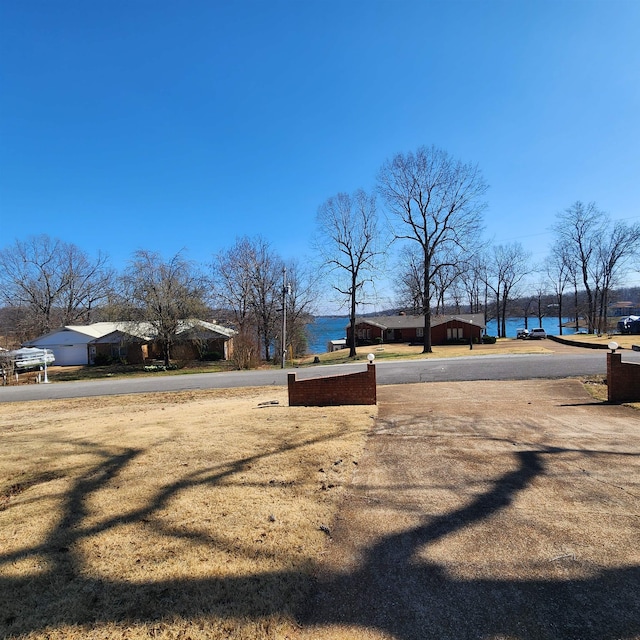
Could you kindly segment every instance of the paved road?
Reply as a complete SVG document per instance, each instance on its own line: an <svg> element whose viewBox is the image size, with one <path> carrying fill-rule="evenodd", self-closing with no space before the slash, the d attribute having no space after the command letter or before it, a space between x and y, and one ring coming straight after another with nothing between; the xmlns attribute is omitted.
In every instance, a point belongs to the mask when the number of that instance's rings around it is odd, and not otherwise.
<svg viewBox="0 0 640 640"><path fill-rule="evenodd" d="M384 362L377 363L377 380L381 385L439 381L516 380L543 378L559 378L583 375L602 374L606 372L606 351L567 348L553 354L491 355ZM121 379L0 387L0 402L21 401L124 394L254 386L285 386L288 372L296 371L299 379L320 376L343 374L363 370L365 364L344 364L299 369L179 375ZM623 362L640 362L640 352L624 351Z"/></svg>

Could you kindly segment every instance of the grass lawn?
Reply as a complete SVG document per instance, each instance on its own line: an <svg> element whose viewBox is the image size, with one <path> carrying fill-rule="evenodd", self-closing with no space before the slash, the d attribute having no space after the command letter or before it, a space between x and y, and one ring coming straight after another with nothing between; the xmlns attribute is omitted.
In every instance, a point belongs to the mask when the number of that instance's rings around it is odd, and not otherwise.
<svg viewBox="0 0 640 640"><path fill-rule="evenodd" d="M387 344L358 347L355 361L366 361L368 353L373 353L377 360L408 359L423 359L449 357L474 356L479 356L491 354L530 353L547 353L551 352L544 341L525 341L506 338L497 339L496 344L474 344L472 349L467 345L436 345L432 347L434 353L428 354L422 353L423 347L418 345L398 344ZM325 353L317 356L321 364L337 364L353 362L348 356L349 350L344 349L331 353ZM312 366L316 356L312 355L296 360L298 366Z"/></svg>
<svg viewBox="0 0 640 640"><path fill-rule="evenodd" d="M595 334L577 334L579 335L563 336L562 337L579 344L590 345L608 345L609 342L614 341L623 349L631 349L633 345L640 345L640 335L629 335L611 334L610 336L606 334L599 335Z"/></svg>
<svg viewBox="0 0 640 640"><path fill-rule="evenodd" d="M338 503L356 468L376 407L311 408L286 406L286 390L240 389L4 404L0 424L3 446L0 452L0 637L37 639L193 638L287 638L296 634L295 613L306 602Z"/></svg>

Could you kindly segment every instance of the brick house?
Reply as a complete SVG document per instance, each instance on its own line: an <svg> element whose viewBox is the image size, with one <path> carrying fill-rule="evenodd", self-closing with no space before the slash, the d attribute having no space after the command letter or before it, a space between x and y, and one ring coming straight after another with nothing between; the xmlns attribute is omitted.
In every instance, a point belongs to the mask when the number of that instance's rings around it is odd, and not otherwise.
<svg viewBox="0 0 640 640"><path fill-rule="evenodd" d="M422 343L424 339L424 316L400 314L396 316L383 316L363 318L356 321L356 340L358 344L390 343ZM454 341L463 341L467 342L471 339L480 343L486 327L484 314L458 314L450 315L431 316L431 342L435 345L442 345ZM346 327L348 341L351 335L351 324Z"/></svg>

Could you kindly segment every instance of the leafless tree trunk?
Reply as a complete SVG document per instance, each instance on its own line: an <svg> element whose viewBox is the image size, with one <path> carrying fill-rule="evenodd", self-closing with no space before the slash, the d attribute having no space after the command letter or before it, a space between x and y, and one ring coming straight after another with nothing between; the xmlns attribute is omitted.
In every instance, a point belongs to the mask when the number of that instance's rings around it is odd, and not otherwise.
<svg viewBox="0 0 640 640"><path fill-rule="evenodd" d="M432 353L431 338L431 306L433 293L432 286L438 272L455 263L441 260L437 257L457 255L468 252L480 234L481 222L481 213L485 205L482 199L487 191L487 186L477 166L456 161L445 152L434 147L421 147L414 153L398 154L382 166L378 178L379 191L384 198L391 213L398 222L394 234L396 239L416 242L421 247L424 274L421 306L424 314L424 353Z"/></svg>
<svg viewBox="0 0 640 640"><path fill-rule="evenodd" d="M597 237L605 232L604 222L604 215L593 202L586 205L578 201L557 216L558 221L554 227L558 240L564 251L568 260L574 262L587 298L587 323L589 333L593 333L596 325L596 303L593 282L594 263L597 252Z"/></svg>
<svg viewBox="0 0 640 640"><path fill-rule="evenodd" d="M524 329L528 329L528 315L529 317L531 307L534 301L533 298L528 298L525 305L523 307Z"/></svg>
<svg viewBox="0 0 640 640"><path fill-rule="evenodd" d="M281 259L271 251L268 243L260 237L253 242L253 266L251 271L252 291L251 303L254 314L258 321L258 334L264 349L264 361L270 361L272 356L272 348L278 329L281 312L280 283L283 264Z"/></svg>
<svg viewBox="0 0 640 640"><path fill-rule="evenodd" d="M333 287L340 295L345 297L349 306L349 315L351 328L349 357L356 357L356 312L364 286L375 267L377 258L382 254L378 247L379 237L375 197L360 190L351 195L340 193L330 198L320 206L317 216L317 236L315 246L325 266L331 274Z"/></svg>
<svg viewBox="0 0 640 640"><path fill-rule="evenodd" d="M548 281L552 287L553 293L557 307L557 313L560 336L563 332L562 320L563 316L563 298L565 289L572 281L572 277L569 262L561 244L556 243L552 249L551 253L547 259L545 265L545 270Z"/></svg>
<svg viewBox="0 0 640 640"><path fill-rule="evenodd" d="M548 302L548 292L546 287L544 283L540 283L535 287L535 291L536 313L538 320L538 327L542 327L543 317L546 317L545 308Z"/></svg>
<svg viewBox="0 0 640 640"><path fill-rule="evenodd" d="M478 313L481 307L480 297L482 285L486 292L486 285L483 285L486 279L484 275L486 271L486 266L484 262L484 258L480 252L468 260L464 275L462 279L463 286L467 297L469 308L469 313ZM484 303L485 314L487 301L485 292Z"/></svg>
<svg viewBox="0 0 640 640"><path fill-rule="evenodd" d="M520 243L512 243L508 245L498 245L493 248L492 262L489 268L487 284L496 296L498 337L506 337L506 314L509 300L517 296L517 286L531 270L529 263L530 254L524 250Z"/></svg>

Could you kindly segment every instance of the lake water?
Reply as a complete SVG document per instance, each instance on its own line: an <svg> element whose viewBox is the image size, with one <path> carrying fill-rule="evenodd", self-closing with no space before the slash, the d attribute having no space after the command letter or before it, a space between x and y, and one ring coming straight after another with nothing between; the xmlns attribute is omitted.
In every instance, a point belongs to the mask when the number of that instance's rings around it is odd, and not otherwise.
<svg viewBox="0 0 640 640"><path fill-rule="evenodd" d="M515 338L518 329L524 328L524 318L519 317L517 318L507 318L506 323L506 337L510 337ZM542 328L544 328L547 334L554 335L560 335L560 330L557 317L544 317L542 320ZM495 320L487 322L486 334L494 336L497 336L497 324ZM528 329L537 328L539 325L537 317L533 318L529 316L528 323ZM562 330L563 335L575 334L575 328L564 327ZM569 322L569 318L563 318L563 323Z"/></svg>
<svg viewBox="0 0 640 640"><path fill-rule="evenodd" d="M316 317L314 323L308 324L307 327L309 338L308 354L317 354L327 352L327 343L333 339L342 339L346 338L346 328L349 323L348 317L326 317Z"/></svg>
<svg viewBox="0 0 640 640"><path fill-rule="evenodd" d="M346 338L346 328L349 322L348 317L342 316L326 316L315 318L315 322L307 326L309 334L309 344L308 353L317 354L326 352L328 340ZM507 318L506 327L507 337L515 338L517 329L524 328L524 318ZM555 335L560 334L557 318L544 317L542 326L548 334ZM486 333L493 336L497 335L496 321L492 320L487 325ZM538 319L529 317L528 325L529 329L538 327ZM575 333L574 329L564 327L563 335L569 335ZM569 321L565 317L564 322Z"/></svg>

